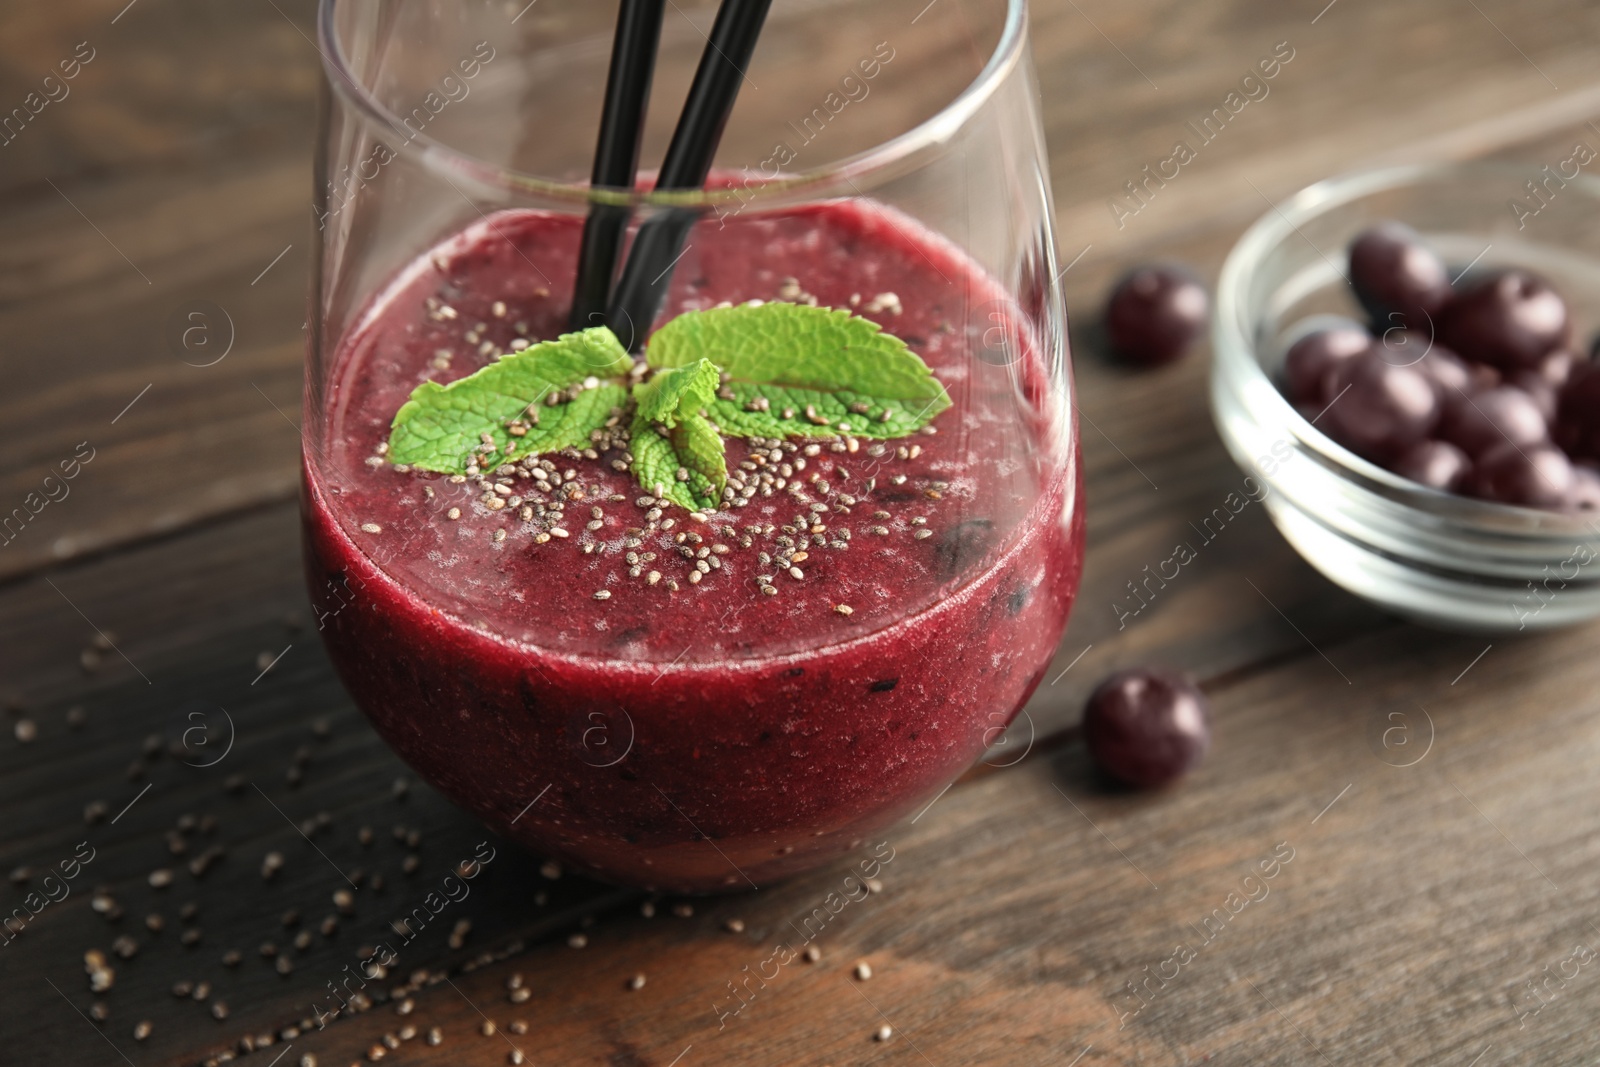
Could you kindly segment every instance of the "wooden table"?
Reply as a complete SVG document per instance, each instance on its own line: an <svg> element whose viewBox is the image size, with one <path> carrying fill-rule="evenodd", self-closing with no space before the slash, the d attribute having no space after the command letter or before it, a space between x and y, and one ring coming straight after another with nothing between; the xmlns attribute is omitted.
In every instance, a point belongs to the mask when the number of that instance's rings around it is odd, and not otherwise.
<svg viewBox="0 0 1600 1067"><path fill-rule="evenodd" d="M1185 1064L1577 1064L1600 1056L1600 914L1596 628L1526 639L1441 636L1387 618L1320 579L1251 507L1125 628L1111 604L1240 481L1210 428L1203 356L1158 374L1132 375L1105 362L1092 323L1108 282L1127 265L1158 256L1186 259L1211 277L1245 224L1310 180L1372 161L1503 156L1536 169L1600 141L1595 2L1267 0L1039 0L1033 14L1063 252L1074 325L1090 506L1086 584L1050 681L1031 704L1032 751L1013 767L979 766L892 840L880 890L832 919L816 963L794 962L732 1015L729 989L841 881L841 868L744 896L679 904L576 880L545 878L538 860L502 846L489 876L368 988L372 1009L305 1032L313 1001L480 836L474 825L408 776L345 698L320 648L301 586L295 490L316 54L308 41L312 0L71 0L10 5L0 16L0 106L15 106L82 41L93 55L61 98L0 149L0 319L7 387L0 399L0 503L9 512L85 442L94 459L0 551L0 696L10 707L0 751L0 867L27 868L2 888L7 912L41 889L44 870L80 858L67 898L44 907L0 952L0 1063L192 1064L255 1045L248 1062L346 1064L408 1025L418 1033L389 1056L406 1063L496 1064L521 1048L535 1064ZM1214 755L1187 783L1159 796L1109 791L1097 782L1072 731L1086 691L1112 667L1150 662L1185 668L1201 678L1217 713ZM1296 58L1214 146L1120 230L1107 200L1281 40ZM228 358L202 369L175 360L163 332L199 299L226 309L234 334ZM205 768L165 753L196 725L227 757ZM83 956L106 952L115 988L93 994ZM1415 741L1403 759L1373 739L1398 721ZM209 997L174 997L173 983L205 981ZM1244 879L1276 854L1270 882Z"/></svg>

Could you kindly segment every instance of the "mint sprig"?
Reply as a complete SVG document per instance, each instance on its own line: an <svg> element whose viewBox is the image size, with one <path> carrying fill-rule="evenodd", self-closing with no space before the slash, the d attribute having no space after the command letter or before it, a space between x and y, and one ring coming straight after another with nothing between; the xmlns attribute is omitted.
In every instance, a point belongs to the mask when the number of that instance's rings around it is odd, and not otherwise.
<svg viewBox="0 0 1600 1067"><path fill-rule="evenodd" d="M663 326L650 340L645 361L655 375L630 385L634 362L607 327L595 327L525 348L446 386L428 381L417 387L392 421L388 456L392 462L434 472L460 474L564 449L585 447L630 405L632 471L648 493L691 509L710 509L719 504L727 478L723 436L781 438L847 435L886 440L917 432L950 406L949 394L923 361L898 338L847 311L773 302L684 313Z"/></svg>

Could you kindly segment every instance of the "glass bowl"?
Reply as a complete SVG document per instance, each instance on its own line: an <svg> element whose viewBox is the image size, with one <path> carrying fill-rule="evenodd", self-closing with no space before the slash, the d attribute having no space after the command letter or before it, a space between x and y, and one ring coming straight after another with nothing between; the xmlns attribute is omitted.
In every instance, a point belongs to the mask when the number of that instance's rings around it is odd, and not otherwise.
<svg viewBox="0 0 1600 1067"><path fill-rule="evenodd" d="M1265 488L1267 511L1282 534L1307 561L1341 587L1407 619L1440 628L1480 632L1537 630L1573 624L1600 615L1600 527L1588 517L1493 503L1427 488L1366 461L1329 438L1296 410L1276 385L1285 351L1317 315L1364 318L1345 279L1348 244L1361 229L1384 219L1408 223L1446 260L1456 281L1515 266L1544 275L1567 300L1579 349L1600 322L1600 181L1583 174L1568 179L1559 163L1538 171L1530 165L1474 163L1404 166L1353 174L1316 183L1269 211L1249 229L1228 255L1217 288L1211 395L1213 416L1223 442L1236 462Z"/></svg>

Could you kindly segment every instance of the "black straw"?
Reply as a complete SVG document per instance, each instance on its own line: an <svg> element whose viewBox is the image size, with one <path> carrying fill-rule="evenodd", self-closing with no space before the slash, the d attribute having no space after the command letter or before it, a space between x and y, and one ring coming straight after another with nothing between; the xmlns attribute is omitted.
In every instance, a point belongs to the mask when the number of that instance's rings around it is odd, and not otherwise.
<svg viewBox="0 0 1600 1067"><path fill-rule="evenodd" d="M631 190L634 184L666 0L621 0L590 186ZM583 231L570 323L574 330L602 323L609 291L631 210L626 205L592 203Z"/></svg>
<svg viewBox="0 0 1600 1067"><path fill-rule="evenodd" d="M770 7L772 0L723 0L656 182L657 191L696 189L703 187ZM611 329L635 351L640 348L670 285L672 270L683 253L685 240L699 212L689 209L668 209L640 226L611 303L608 319Z"/></svg>

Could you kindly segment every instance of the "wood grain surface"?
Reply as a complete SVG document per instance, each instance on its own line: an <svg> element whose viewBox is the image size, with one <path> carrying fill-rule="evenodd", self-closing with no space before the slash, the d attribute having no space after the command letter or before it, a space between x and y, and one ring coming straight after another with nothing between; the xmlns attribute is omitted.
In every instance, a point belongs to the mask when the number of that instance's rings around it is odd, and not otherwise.
<svg viewBox="0 0 1600 1067"><path fill-rule="evenodd" d="M1251 507L1127 626L1112 607L1130 581L1241 482L1210 427L1204 354L1157 374L1130 374L1107 361L1093 320L1109 283L1134 262L1179 258L1211 278L1246 224L1310 181L1379 161L1498 157L1538 168L1600 138L1600 3L1295 1L1037 0L1033 28L1077 366L1089 500L1089 554L1082 595L1056 664L1010 740L922 813L845 864L748 895L683 902L582 882L505 845L366 993L372 1007L316 1027L328 991L486 836L405 771L345 697L319 644L301 583L295 496L317 61L310 0L73 0L0 9L0 113L9 112L85 41L95 58L0 151L0 511L9 511L87 442L83 472L0 552L0 871L0 915L47 891L44 875L79 856L77 876L0 948L0 1063L194 1065L228 1054L261 1065L366 1063L375 1046L398 1063L647 1065L792 1064L1581 1064L1600 1058L1600 839L1590 760L1600 761L1594 626L1534 639L1469 638L1423 631L1381 614L1320 579ZM1084 694L1110 668L1154 661L1200 677L1216 710L1213 756L1180 787L1154 796L1120 791L1097 779L1074 733ZM1282 41L1295 57L1191 167L1120 227L1107 203ZM173 352L171 325L200 308L225 357L206 367ZM93 993L84 959L105 952L115 985ZM806 931L820 958L776 962ZM849 892L859 862L876 863L873 893ZM173 995L178 982L210 984L205 1000ZM1399 727L1411 748L1380 743Z"/></svg>

